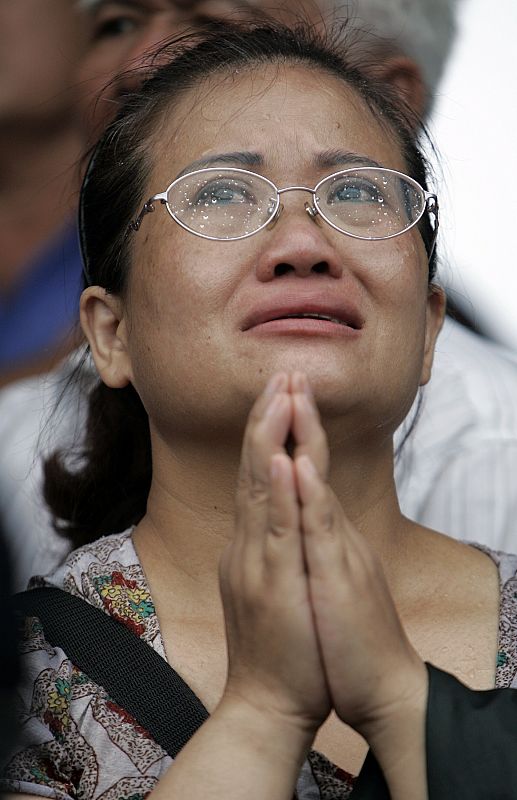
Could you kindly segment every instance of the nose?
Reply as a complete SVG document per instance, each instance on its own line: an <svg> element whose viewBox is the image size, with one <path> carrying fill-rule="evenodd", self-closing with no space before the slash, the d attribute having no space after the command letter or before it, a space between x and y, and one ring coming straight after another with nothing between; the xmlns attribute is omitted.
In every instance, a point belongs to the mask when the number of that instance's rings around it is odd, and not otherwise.
<svg viewBox="0 0 517 800"><path fill-rule="evenodd" d="M259 234L263 240L263 245L256 264L256 276L260 281L265 282L288 275L306 278L321 275L336 279L340 278L343 273L342 261L332 242L328 232L322 226L326 224L317 218L310 217L300 196L296 202L298 208L290 210L283 209L273 226Z"/></svg>

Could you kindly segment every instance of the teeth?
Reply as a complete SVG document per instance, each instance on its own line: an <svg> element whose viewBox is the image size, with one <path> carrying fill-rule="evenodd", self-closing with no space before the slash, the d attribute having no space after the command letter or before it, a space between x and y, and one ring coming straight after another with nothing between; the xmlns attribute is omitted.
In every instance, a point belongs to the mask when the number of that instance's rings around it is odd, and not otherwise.
<svg viewBox="0 0 517 800"><path fill-rule="evenodd" d="M341 320L328 315L316 313L299 313L297 314L290 314L285 316L284 318L300 318L319 319L339 324L346 324Z"/></svg>

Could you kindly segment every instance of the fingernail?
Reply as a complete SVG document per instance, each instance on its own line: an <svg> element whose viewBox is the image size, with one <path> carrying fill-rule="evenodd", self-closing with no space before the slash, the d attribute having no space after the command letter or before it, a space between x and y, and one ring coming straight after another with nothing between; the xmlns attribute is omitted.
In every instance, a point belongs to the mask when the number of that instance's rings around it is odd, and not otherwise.
<svg viewBox="0 0 517 800"><path fill-rule="evenodd" d="M280 406L283 401L284 393L274 395L266 407L264 412L264 416L267 417L272 415L278 412Z"/></svg>
<svg viewBox="0 0 517 800"><path fill-rule="evenodd" d="M308 397L312 399L313 395L308 378L306 374L302 372L296 372L293 376L293 382L295 386L295 390L296 392L305 394Z"/></svg>
<svg viewBox="0 0 517 800"><path fill-rule="evenodd" d="M304 394L302 396L302 402L308 412L314 416L316 412L316 408L313 399L310 395Z"/></svg>
<svg viewBox="0 0 517 800"><path fill-rule="evenodd" d="M276 373L270 378L265 387L264 394L266 397L270 397L274 395L279 389L285 381L286 378L285 373L279 372L281 373Z"/></svg>

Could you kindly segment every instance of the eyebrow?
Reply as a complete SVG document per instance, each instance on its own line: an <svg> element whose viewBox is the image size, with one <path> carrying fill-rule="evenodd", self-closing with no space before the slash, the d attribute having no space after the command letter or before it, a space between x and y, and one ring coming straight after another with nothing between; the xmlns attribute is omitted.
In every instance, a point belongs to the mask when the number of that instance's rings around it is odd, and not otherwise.
<svg viewBox="0 0 517 800"><path fill-rule="evenodd" d="M332 168L336 166L346 165L357 166L366 166L380 168L383 166L374 160L360 154L348 151L337 149L329 149L317 154L315 161L317 166L322 169Z"/></svg>
<svg viewBox="0 0 517 800"><path fill-rule="evenodd" d="M245 168L260 167L264 166L264 158L260 153L251 151L236 151L215 154L192 162L175 177L179 178L186 174L199 169L209 168L215 165L238 165ZM338 149L329 149L317 154L314 160L316 166L321 169L329 169L340 166L366 166L378 168L382 168L381 164L374 160L357 153Z"/></svg>
<svg viewBox="0 0 517 800"><path fill-rule="evenodd" d="M199 169L208 168L214 165L238 165L246 168L263 166L264 162L263 156L257 152L245 151L236 151L234 152L220 153L209 156L192 162L177 175L178 178L188 173Z"/></svg>

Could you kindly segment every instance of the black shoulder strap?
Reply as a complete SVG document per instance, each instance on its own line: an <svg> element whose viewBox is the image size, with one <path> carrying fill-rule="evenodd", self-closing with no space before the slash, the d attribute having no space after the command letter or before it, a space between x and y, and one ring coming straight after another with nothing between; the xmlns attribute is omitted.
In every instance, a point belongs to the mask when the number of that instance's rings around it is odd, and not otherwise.
<svg viewBox="0 0 517 800"><path fill-rule="evenodd" d="M175 757L208 716L206 709L191 689L167 662L150 646L121 623L87 602L60 589L52 587L43 587L14 595L14 605L25 617L36 616L42 623L46 639L53 647L60 647L69 659L93 681L104 688L112 700L131 715L171 757Z"/></svg>

